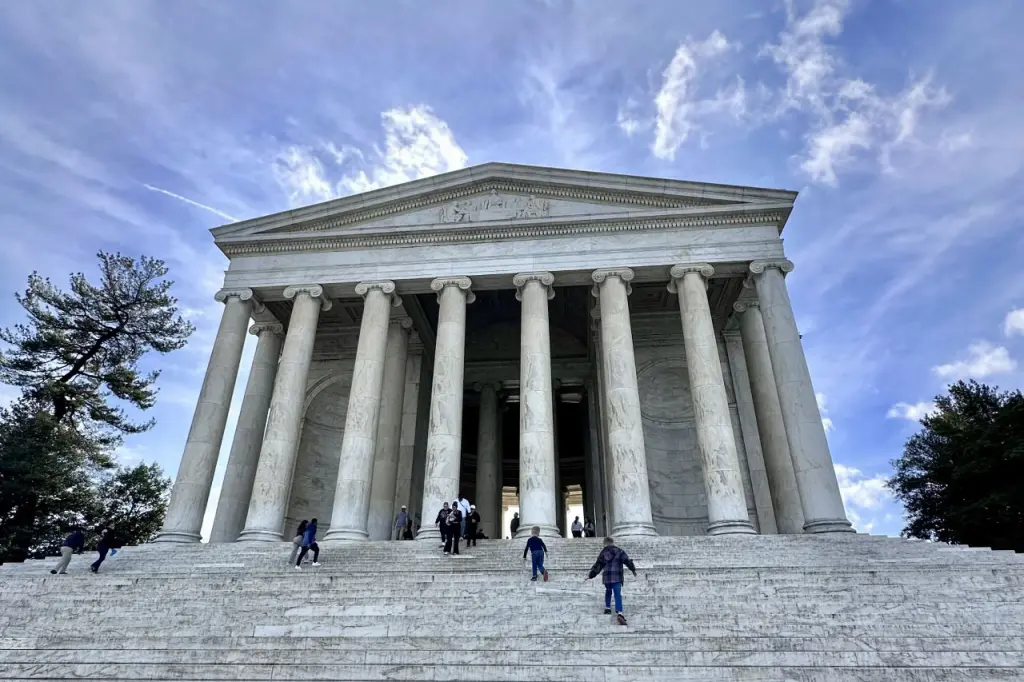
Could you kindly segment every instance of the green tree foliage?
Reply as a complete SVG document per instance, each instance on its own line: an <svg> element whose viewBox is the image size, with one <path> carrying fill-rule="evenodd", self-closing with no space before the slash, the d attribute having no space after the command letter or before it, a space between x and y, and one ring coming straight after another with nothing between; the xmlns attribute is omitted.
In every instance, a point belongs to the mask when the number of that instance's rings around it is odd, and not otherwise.
<svg viewBox="0 0 1024 682"><path fill-rule="evenodd" d="M110 403L111 396L144 411L154 404L158 372L142 373L137 363L149 350L164 354L183 347L194 328L178 314L177 300L169 294L172 282L164 278L168 270L162 261L144 256L138 261L121 254L98 253L101 277L99 286L91 284L81 272L71 276L70 292L64 292L34 272L29 278L27 291L15 296L28 315L28 323L0 330L0 339L12 347L8 352L0 352L0 382L22 387L26 395L48 409L55 422L106 428L112 438L124 433L138 433L151 427L153 422L131 423L121 408Z"/></svg>
<svg viewBox="0 0 1024 682"><path fill-rule="evenodd" d="M99 252L99 284L91 284L81 272L71 276L70 291L63 291L37 274L30 275L25 293L15 296L27 314L27 323L0 330L0 341L8 347L0 351L0 382L21 388L22 398L9 408L0 410L0 560L16 559L58 545L70 526L101 523L103 514L126 526L126 543L147 538L162 519L166 486L158 469L144 466L109 474L114 465L111 454L124 435L146 431L154 422L134 423L123 408L146 410L154 405L158 372L144 372L138 364L149 351L164 354L183 347L194 328L180 316L163 261L145 256L139 259ZM126 495L127 506L120 505L111 495Z"/></svg>
<svg viewBox="0 0 1024 682"><path fill-rule="evenodd" d="M896 473L887 484L905 505L909 523L902 533L906 536L953 543L1024 551L1024 396L1020 391L1006 392L973 381L961 382L950 386L948 395L936 397L937 412L921 420L923 429L907 441L901 458L892 462Z"/></svg>
<svg viewBox="0 0 1024 682"><path fill-rule="evenodd" d="M142 544L154 538L161 527L168 503L171 480L165 476L157 463L137 465L131 468L121 468L108 480L98 486L97 525L113 527L121 543L128 545Z"/></svg>

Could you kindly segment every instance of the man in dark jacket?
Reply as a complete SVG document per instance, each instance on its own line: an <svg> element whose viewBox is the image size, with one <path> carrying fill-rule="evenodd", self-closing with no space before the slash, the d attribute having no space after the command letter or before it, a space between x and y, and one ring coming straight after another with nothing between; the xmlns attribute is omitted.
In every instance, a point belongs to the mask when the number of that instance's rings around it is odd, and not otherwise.
<svg viewBox="0 0 1024 682"><path fill-rule="evenodd" d="M476 509L475 505L471 505L469 514L466 520L466 536L467 548L471 545L476 546L478 529L481 519L480 515Z"/></svg>
<svg viewBox="0 0 1024 682"><path fill-rule="evenodd" d="M626 626L627 622L623 612L621 590L624 579L624 566L630 570L635 578L636 574L635 565L625 551L615 546L613 538L607 536L604 540L604 547L596 562L589 572L587 580L595 578L599 573L604 572L603 581L605 588L605 614L611 614L611 601L614 594L616 614L619 624Z"/></svg>
<svg viewBox="0 0 1024 682"><path fill-rule="evenodd" d="M515 512L512 521L511 519L510 526L511 538L515 539L520 523L519 512Z"/></svg>
<svg viewBox="0 0 1024 682"><path fill-rule="evenodd" d="M319 553L319 547L316 542L317 524L317 518L312 518L306 527L303 537L302 544L302 548L295 565L295 570L301 570L301 564L303 559L311 549L313 552L313 559L312 566L319 567L320 565L318 561Z"/></svg>
<svg viewBox="0 0 1024 682"><path fill-rule="evenodd" d="M106 558L108 551L120 547L120 544L112 528L104 528L98 544L97 549L99 556L97 560L91 564L90 569L92 573L97 573L100 566Z"/></svg>
<svg viewBox="0 0 1024 682"><path fill-rule="evenodd" d="M448 517L451 511L447 502L444 502L442 508L438 513L435 520L435 525L437 525L439 529L441 542L441 548L443 549L447 543L448 525Z"/></svg>
<svg viewBox="0 0 1024 682"><path fill-rule="evenodd" d="M80 528L75 527L72 532L65 540L60 548L61 558L55 568L50 571L51 574L66 574L73 553L81 554L85 540L84 534Z"/></svg>
<svg viewBox="0 0 1024 682"><path fill-rule="evenodd" d="M444 554L459 555L460 534L462 522L462 514L457 500L451 504L447 518L447 534L444 549Z"/></svg>

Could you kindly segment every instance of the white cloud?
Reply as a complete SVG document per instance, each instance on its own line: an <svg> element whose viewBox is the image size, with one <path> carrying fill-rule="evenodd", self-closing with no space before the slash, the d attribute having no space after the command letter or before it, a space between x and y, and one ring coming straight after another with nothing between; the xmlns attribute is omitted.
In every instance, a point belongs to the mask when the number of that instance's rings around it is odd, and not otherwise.
<svg viewBox="0 0 1024 682"><path fill-rule="evenodd" d="M918 422L925 417L934 414L937 410L936 405L932 402L920 402L912 404L904 402L898 402L889 409L886 415L887 418L894 418L903 419L914 422Z"/></svg>
<svg viewBox="0 0 1024 682"><path fill-rule="evenodd" d="M868 149L872 143L871 123L861 115L851 114L845 121L816 130L807 136L807 149L805 157L800 161L800 167L815 181L835 187L838 183L836 168L849 162L857 149Z"/></svg>
<svg viewBox="0 0 1024 682"><path fill-rule="evenodd" d="M877 515L892 498L890 491L886 487L886 477L881 475L865 476L859 469L836 463L834 467L848 518L859 531L871 533L878 522Z"/></svg>
<svg viewBox="0 0 1024 682"><path fill-rule="evenodd" d="M326 176L324 166L311 147L293 145L280 152L273 163L274 176L293 204L301 204L328 200L336 197L333 188Z"/></svg>
<svg viewBox="0 0 1024 682"><path fill-rule="evenodd" d="M640 104L630 97L624 104L620 105L617 115L617 125L626 135L630 137L650 127L652 121L646 121L639 117L637 113Z"/></svg>
<svg viewBox="0 0 1024 682"><path fill-rule="evenodd" d="M381 116L385 137L385 147L383 151L375 150L376 164L369 172L361 171L344 177L339 184L339 189L352 193L358 193L455 170L465 167L469 157L458 143L447 123L435 115L429 106L420 105L407 108L396 108L383 112Z"/></svg>
<svg viewBox="0 0 1024 682"><path fill-rule="evenodd" d="M656 114L654 139L651 152L657 157L670 160L675 158L675 153L699 124L697 119L706 114L726 110L742 113L745 108L745 92L742 80L738 80L732 91L719 92L710 100L699 100L695 94L697 82L706 63L730 50L739 48L739 43L730 43L721 32L716 30L704 41L688 40L679 45L669 65L665 68L661 87L654 99Z"/></svg>
<svg viewBox="0 0 1024 682"><path fill-rule="evenodd" d="M997 346L985 341L980 341L968 346L968 359L936 366L931 369L939 377L944 379L983 378L996 374L1007 373L1016 369L1018 363L1009 356L1009 352L1005 347Z"/></svg>
<svg viewBox="0 0 1024 682"><path fill-rule="evenodd" d="M820 392L816 392L815 395L817 405L822 418L822 424L827 434L834 429L834 424L831 418L828 417L827 400L826 396Z"/></svg>
<svg viewBox="0 0 1024 682"><path fill-rule="evenodd" d="M1024 335L1024 307L1010 311L1006 316L1004 322L1004 334L1009 337L1015 335Z"/></svg>

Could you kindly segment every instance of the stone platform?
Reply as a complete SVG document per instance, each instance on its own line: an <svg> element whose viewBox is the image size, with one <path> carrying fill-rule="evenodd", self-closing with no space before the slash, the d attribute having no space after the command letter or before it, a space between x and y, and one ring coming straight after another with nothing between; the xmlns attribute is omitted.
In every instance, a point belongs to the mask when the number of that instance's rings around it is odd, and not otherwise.
<svg viewBox="0 0 1024 682"><path fill-rule="evenodd" d="M414 542L324 546L319 569L292 570L286 544L156 545L124 549L95 576L87 572L92 553L75 558L66 576L49 575L54 559L0 567L0 680L114 679L119 680L518 680L641 681L883 681L1024 680L1024 556L862 535L844 537L757 536L642 538L621 543L638 564L639 578L628 577L623 596L630 626L621 628L603 613L603 586L582 581L600 548L600 540L549 540L551 583L530 583L520 541L489 541L455 559L441 556L434 545Z"/></svg>

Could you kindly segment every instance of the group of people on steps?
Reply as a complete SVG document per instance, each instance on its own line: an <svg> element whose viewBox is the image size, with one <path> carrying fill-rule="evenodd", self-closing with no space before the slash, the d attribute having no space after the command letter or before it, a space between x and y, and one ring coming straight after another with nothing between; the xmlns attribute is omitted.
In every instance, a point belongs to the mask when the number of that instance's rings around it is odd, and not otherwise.
<svg viewBox="0 0 1024 682"><path fill-rule="evenodd" d="M85 535L81 527L74 527L60 547L61 556L56 566L49 573L56 575L66 575L73 554L82 554L86 543ZM106 527L101 529L100 538L97 544L98 559L90 565L90 571L97 574L100 567L106 558L109 552L111 556L116 553L121 544L112 528Z"/></svg>
<svg viewBox="0 0 1024 682"><path fill-rule="evenodd" d="M463 495L459 494L451 504L444 502L435 519L435 525L439 527L442 543L441 547L446 555L459 555L459 544L461 539L465 539L467 548L471 546L476 546L479 533L480 516L475 507Z"/></svg>

